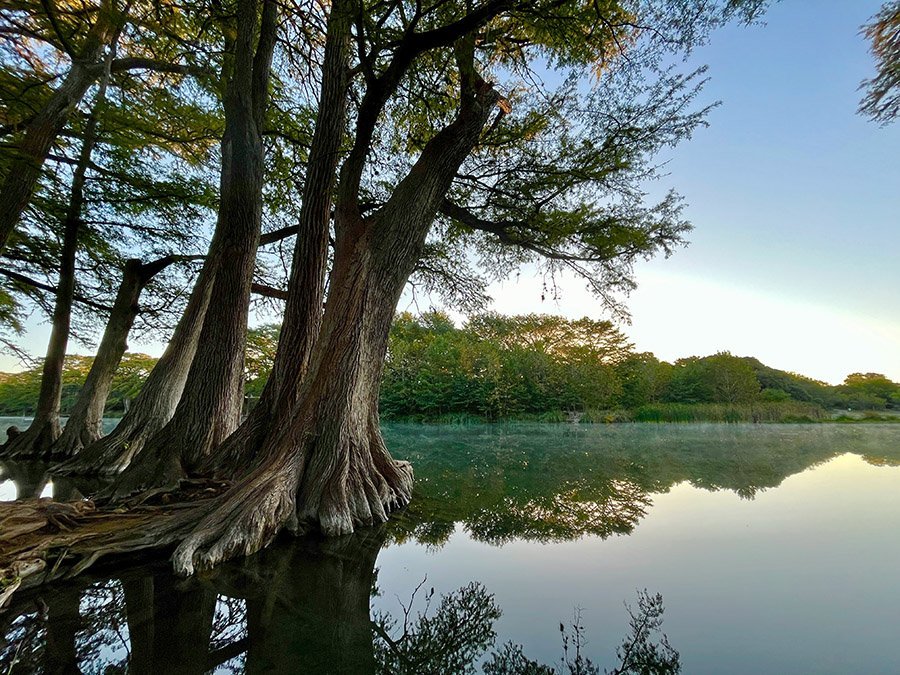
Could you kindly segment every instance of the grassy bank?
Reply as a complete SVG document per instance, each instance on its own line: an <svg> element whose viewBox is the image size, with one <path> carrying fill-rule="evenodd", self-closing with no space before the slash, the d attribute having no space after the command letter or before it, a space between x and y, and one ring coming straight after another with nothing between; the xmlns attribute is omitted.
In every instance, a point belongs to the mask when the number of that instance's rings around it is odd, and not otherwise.
<svg viewBox="0 0 900 675"><path fill-rule="evenodd" d="M575 421L592 424L631 423L736 423L843 423L900 422L900 414L890 411L830 411L818 405L791 401L741 404L696 404L662 403L645 405L632 410L589 410L574 414L559 410L540 413L523 413L496 418L462 413L431 415L383 416L384 422L405 422L435 424L479 424L497 422L524 422L565 423Z"/></svg>

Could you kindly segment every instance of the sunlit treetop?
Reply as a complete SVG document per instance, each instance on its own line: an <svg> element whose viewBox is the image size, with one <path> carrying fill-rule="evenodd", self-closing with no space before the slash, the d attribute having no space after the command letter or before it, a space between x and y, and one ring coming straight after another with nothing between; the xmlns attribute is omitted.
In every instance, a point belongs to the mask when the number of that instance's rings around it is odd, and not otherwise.
<svg viewBox="0 0 900 675"><path fill-rule="evenodd" d="M673 253L691 227L682 216L681 198L673 192L657 203L646 203L645 187L661 175L653 159L659 151L689 137L703 123L710 107L695 100L704 82L704 69L684 73L678 61L727 20L753 21L763 10L765 2L696 3L683 1L519 3L496 1L481 3L379 3L366 6L355 24L357 101L378 90L404 56L427 39L434 43L411 62L380 119L369 150L362 199L373 209L382 203L434 133L448 124L459 104L459 50L441 43L442 37L465 21L473 25L464 34L474 42L474 70L501 95L495 115L456 178L430 242L429 259L440 263L422 266L425 287L441 292L442 285L427 274L451 260L473 292L480 290L474 278L484 281L507 274L529 261L551 278L566 270L584 278L609 309L622 313L621 295L633 288L632 265L638 258ZM442 284L453 293L457 286Z"/></svg>

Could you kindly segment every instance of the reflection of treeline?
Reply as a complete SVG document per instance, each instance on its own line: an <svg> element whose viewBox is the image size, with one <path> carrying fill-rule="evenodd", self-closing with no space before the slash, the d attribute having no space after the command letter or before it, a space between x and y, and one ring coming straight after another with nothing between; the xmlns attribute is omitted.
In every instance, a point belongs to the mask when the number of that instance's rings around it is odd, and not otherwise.
<svg viewBox="0 0 900 675"><path fill-rule="evenodd" d="M447 426L438 433L430 427L414 424L387 425L384 433L396 456L413 462L418 480L411 505L388 523L392 536L401 541L411 538L429 545L442 545L460 524L476 540L499 545L513 539L552 541L572 539L588 534L604 538L632 531L643 518L652 503L652 494L665 492L682 482L709 491L727 490L750 500L760 491L779 486L786 478L849 451L873 465L897 465L900 455L894 426L718 426L702 425L659 427L655 425L583 426L531 424Z"/></svg>
<svg viewBox="0 0 900 675"><path fill-rule="evenodd" d="M510 642L498 646L496 624L502 609L482 583L473 582L439 597L432 607L433 587L413 610L418 585L408 602L389 612L372 606L379 593L375 563L385 536L382 528L371 528L362 533L322 542L304 539L276 546L247 561L222 566L202 579L178 580L161 565L127 568L112 578L80 578L46 593L38 591L19 596L0 616L0 672L5 674L34 673L173 673L195 675L211 672L241 673L306 672L328 675L417 675L428 673L507 675L597 675L602 671L585 654L584 628L578 615L571 628L558 624L564 652L554 668L527 658L523 646ZM615 654L613 669L602 672L621 674L655 673L665 675L681 672L680 656L662 631L663 597L639 592L635 608L626 604L630 626ZM546 618L547 629L554 629L554 618Z"/></svg>
<svg viewBox="0 0 900 675"><path fill-rule="evenodd" d="M642 421L671 422L709 421L738 422L808 421L827 418L827 409L881 410L900 407L900 386L879 373L850 374L842 385L832 386L801 375L771 368L752 357L737 357L727 353L679 359L673 363L661 361L652 354L635 352L627 337L610 322L585 318L576 320L547 315L505 316L491 313L474 316L458 328L447 315L435 311L416 317L405 312L394 319L381 391L381 415L387 419L439 421L518 419L563 421L576 411L585 422ZM245 392L251 400L258 397L271 369L279 334L278 326L268 325L249 331L245 362ZM15 374L0 374L0 415L20 415L34 409L41 378L40 366ZM140 354L126 354L116 376L106 408L108 414L121 413L127 400L135 396L156 359ZM69 355L63 375L62 413L66 415L83 383L93 358Z"/></svg>

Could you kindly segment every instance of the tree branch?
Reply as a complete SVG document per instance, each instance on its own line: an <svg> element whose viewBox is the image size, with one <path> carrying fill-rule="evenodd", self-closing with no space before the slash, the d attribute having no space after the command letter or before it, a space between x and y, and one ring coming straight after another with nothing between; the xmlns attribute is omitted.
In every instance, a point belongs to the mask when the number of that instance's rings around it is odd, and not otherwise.
<svg viewBox="0 0 900 675"><path fill-rule="evenodd" d="M110 67L111 71L116 73L135 70L146 70L178 74L214 77L214 72L202 67L188 64L178 64L156 59L141 57L123 57L113 61ZM87 68L92 75L95 69L98 74L102 72L103 64L98 64Z"/></svg>
<svg viewBox="0 0 900 675"><path fill-rule="evenodd" d="M0 274L18 283L55 294L58 292L57 287L43 283L26 276L10 270L0 268ZM89 307L105 312L111 311L110 307L95 302L78 294L74 294L73 299Z"/></svg>
<svg viewBox="0 0 900 675"><path fill-rule="evenodd" d="M251 285L251 292L262 296L282 300L287 300L288 294L286 290L279 289L259 283L253 282Z"/></svg>

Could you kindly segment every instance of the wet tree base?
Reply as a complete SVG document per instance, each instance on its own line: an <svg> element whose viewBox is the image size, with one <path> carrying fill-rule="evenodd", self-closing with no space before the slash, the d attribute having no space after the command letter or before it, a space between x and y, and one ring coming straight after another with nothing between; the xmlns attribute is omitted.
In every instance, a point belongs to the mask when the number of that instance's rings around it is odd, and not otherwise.
<svg viewBox="0 0 900 675"><path fill-rule="evenodd" d="M177 490L141 495L127 505L98 506L91 501L57 502L47 498L0 503L0 609L4 606L15 591L34 587L56 580L74 577L103 559L112 562L118 557L157 554L172 547L186 536L197 522L211 511L217 497L227 490L230 484L219 481L202 481L183 481Z"/></svg>
<svg viewBox="0 0 900 675"><path fill-rule="evenodd" d="M296 510L286 517L275 516L271 509L279 494L268 484L268 498L246 500L246 490L228 481L205 479L183 479L175 489L156 488L134 495L127 500L98 505L91 501L57 502L46 498L0 503L0 609L14 592L78 575L102 560L112 565L123 557L155 556L174 551L172 561L177 575L188 576L197 569L211 567L230 558L249 555L265 547L284 529L299 535L318 530L327 537L348 534L357 528L382 524L390 512L405 507L411 494L412 472L407 463L390 461L402 485L402 493L385 487L376 497L380 512L363 519L355 518L339 531L332 531L323 515L298 519ZM216 542L210 549L202 546L212 541Z"/></svg>

